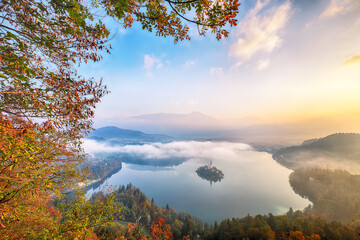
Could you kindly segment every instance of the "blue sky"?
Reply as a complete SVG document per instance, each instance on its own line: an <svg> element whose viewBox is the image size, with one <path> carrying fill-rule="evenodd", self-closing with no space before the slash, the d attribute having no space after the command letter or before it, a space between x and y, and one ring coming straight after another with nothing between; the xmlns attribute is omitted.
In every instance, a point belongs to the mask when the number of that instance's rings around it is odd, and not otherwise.
<svg viewBox="0 0 360 240"><path fill-rule="evenodd" d="M231 29L229 38L218 41L209 33L205 38L199 36L192 24L191 41L185 41L174 44L172 38L161 38L142 30L135 24L131 29L124 29L110 22L111 30L118 33L111 42L112 48L111 54L103 54L104 59L99 63L83 65L80 70L81 74L90 77L103 77L111 93L103 98L96 110L95 122L100 122L105 119L161 112L184 113L199 111L220 119L224 119L247 123L244 119L256 119L262 123L280 123L328 118L336 119L338 124L355 125L360 117L360 97L359 91L360 62L357 57L360 53L360 0L287 0L283 1L257 0L240 1L239 25Z"/></svg>

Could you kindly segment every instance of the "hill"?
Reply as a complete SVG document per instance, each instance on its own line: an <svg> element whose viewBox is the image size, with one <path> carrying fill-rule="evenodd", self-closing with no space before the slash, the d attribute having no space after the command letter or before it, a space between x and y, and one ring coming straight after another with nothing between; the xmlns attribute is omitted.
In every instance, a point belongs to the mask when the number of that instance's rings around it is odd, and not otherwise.
<svg viewBox="0 0 360 240"><path fill-rule="evenodd" d="M311 207L307 208L308 211L317 216L325 216L330 220L335 220L343 223L347 223L359 221L360 215L360 175L351 175L349 172L341 170L315 169L296 169L289 177L289 181L294 191L301 196L308 199L313 203Z"/></svg>
<svg viewBox="0 0 360 240"><path fill-rule="evenodd" d="M273 159L277 161L281 164L291 169L296 169L302 167L314 167L331 168L335 169L337 168L347 170L351 172L360 173L360 134L354 133L336 133L323 138L306 140L301 145L282 148L276 151L273 155Z"/></svg>
<svg viewBox="0 0 360 240"><path fill-rule="evenodd" d="M89 134L88 138L91 139L99 141L100 139L101 141L108 140L115 140L122 141L120 140L145 141L160 141L173 139L173 137L163 134L147 134L140 131L126 129L122 129L114 126L108 126L100 128L99 128Z"/></svg>

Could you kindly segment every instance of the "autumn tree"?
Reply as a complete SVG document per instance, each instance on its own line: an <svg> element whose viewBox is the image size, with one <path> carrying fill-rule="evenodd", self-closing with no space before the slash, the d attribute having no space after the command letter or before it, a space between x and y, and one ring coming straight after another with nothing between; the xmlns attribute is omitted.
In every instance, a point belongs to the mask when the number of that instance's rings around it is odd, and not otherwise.
<svg viewBox="0 0 360 240"><path fill-rule="evenodd" d="M0 0L0 183L0 227L9 231L13 220L26 221L18 216L25 213L31 216L37 208L46 209L48 200L75 187L76 183L84 181L84 176L76 167L85 159L81 146L81 140L91 129L95 106L108 91L98 80L84 78L76 72L76 66L91 61L96 62L101 60L101 51L110 52L111 47L108 42L110 33L100 18L105 15L112 18L124 27L130 27L135 21L139 22L144 30L155 31L157 36L172 36L175 42L190 38L188 24L193 24L203 36L207 30L213 32L217 39L228 35L227 26L235 26L239 3L235 0L92 0L87 1L75 0ZM37 199L37 205L31 204L32 199Z"/></svg>
<svg viewBox="0 0 360 240"><path fill-rule="evenodd" d="M83 180L77 169L77 165L83 160L83 155L80 145L80 140L90 129L94 106L107 91L101 84L78 76L73 67L74 62L86 61L90 60L97 61L101 58L95 52L104 47L104 39L109 34L104 25L100 22L93 24L89 23L91 16L87 8L75 1L23 1L1 1L0 49L1 53L0 64L0 211L3 228L13 227L12 219L20 214L18 210L25 212L30 220L34 213L27 200L34 198L38 200L36 208L44 205L49 197L65 191L78 182Z"/></svg>

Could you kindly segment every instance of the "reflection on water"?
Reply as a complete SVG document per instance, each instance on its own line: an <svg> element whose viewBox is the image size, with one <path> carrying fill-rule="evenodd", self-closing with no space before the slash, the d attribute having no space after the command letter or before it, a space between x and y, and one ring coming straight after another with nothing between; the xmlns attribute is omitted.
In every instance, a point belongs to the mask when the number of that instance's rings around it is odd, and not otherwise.
<svg viewBox="0 0 360 240"><path fill-rule="evenodd" d="M271 155L267 153L248 150L244 150L220 159L198 158L190 158L182 164L174 167L160 167L146 166L124 163L122 169L117 173L111 176L108 180L108 185L118 185L131 183L140 188L150 199L154 198L157 204L164 206L168 204L177 210L185 211L200 218L205 221L212 223L216 220L235 217L243 217L249 214L253 215L270 213L281 214L285 212L291 207L294 209L302 209L307 206L310 202L302 198L293 192L289 184L288 177L291 171L280 165L272 159ZM196 171L199 165L207 164L210 160L223 172L226 177L220 182L211 186L208 183L197 176ZM94 190L89 191L91 194Z"/></svg>
<svg viewBox="0 0 360 240"><path fill-rule="evenodd" d="M151 171L155 172L160 171L172 171L175 169L172 167L162 167L147 165L131 164L127 164L127 167L132 170L139 171Z"/></svg>

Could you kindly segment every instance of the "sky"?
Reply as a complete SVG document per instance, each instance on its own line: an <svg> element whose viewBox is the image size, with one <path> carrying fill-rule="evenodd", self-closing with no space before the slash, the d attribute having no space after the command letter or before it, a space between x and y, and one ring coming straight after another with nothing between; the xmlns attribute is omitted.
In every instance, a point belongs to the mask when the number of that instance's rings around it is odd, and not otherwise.
<svg viewBox="0 0 360 240"><path fill-rule="evenodd" d="M111 31L116 34L110 43L112 47L111 54L103 54L102 62L83 65L79 72L88 77L103 78L111 93L104 97L95 112L95 126L99 126L106 120L153 113L174 113L185 114L195 111L204 113L215 118L241 125L262 124L279 124L298 123L315 127L326 127L332 131L360 131L360 107L360 0L241 0L238 25L230 29L230 36L219 41L210 33L203 37L198 35L195 26L191 26L191 40L174 44L172 37L162 38L156 37L154 33L144 32L137 24L128 30L110 22Z"/></svg>

